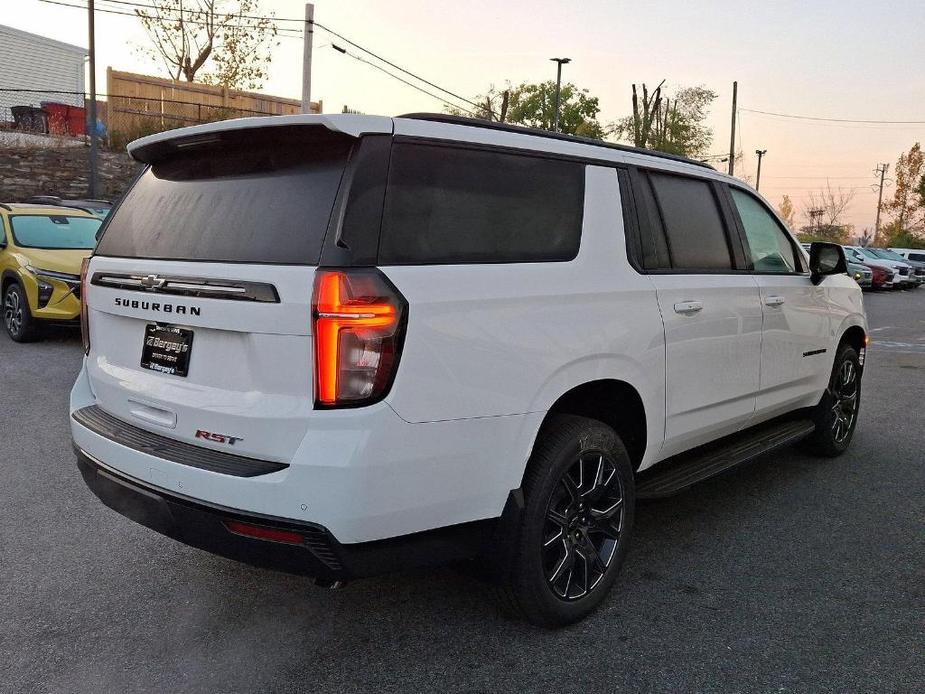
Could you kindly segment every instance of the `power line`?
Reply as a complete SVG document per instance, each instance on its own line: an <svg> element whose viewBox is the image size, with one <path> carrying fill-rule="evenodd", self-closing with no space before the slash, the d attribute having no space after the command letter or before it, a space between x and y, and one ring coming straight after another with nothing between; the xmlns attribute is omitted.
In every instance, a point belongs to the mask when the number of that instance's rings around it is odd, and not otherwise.
<svg viewBox="0 0 925 694"><path fill-rule="evenodd" d="M381 66L338 47L332 44L335 49L347 56L372 67L401 82L419 91L440 101L446 105L459 109L473 116L475 115L472 111L452 103L442 97L427 90L390 72Z"/></svg>
<svg viewBox="0 0 925 694"><path fill-rule="evenodd" d="M780 113L740 107L739 111L743 111L777 117L803 120L829 122L844 123L871 124L902 125L925 125L925 121L874 120L854 119L819 117Z"/></svg>
<svg viewBox="0 0 925 694"><path fill-rule="evenodd" d="M139 19L139 13L97 7L94 12L125 16ZM64 2L60 0L39 0L39 2L75 9L88 10L87 4L72 4ZM202 26L209 26L211 23L198 20L183 18L186 23ZM282 37L301 38L301 32L295 33L284 33L278 34ZM259 25L249 24L248 25L238 24L233 28L266 28ZM276 32L297 32L293 29L281 28L276 28ZM178 17L169 17L170 21ZM115 0L103 0L107 2L112 2ZM146 6L152 9L158 9L151 6Z"/></svg>
<svg viewBox="0 0 925 694"><path fill-rule="evenodd" d="M476 108L483 108L484 105L474 102L434 83L388 60L368 49L354 42L333 30L313 20L312 24L317 27L342 40L346 43L363 52L427 85L447 94ZM489 109L490 113L497 118L495 113Z"/></svg>
<svg viewBox="0 0 925 694"><path fill-rule="evenodd" d="M807 179L811 180L828 179L850 179L867 180L869 176L836 176L819 175L815 176L766 176L765 179Z"/></svg>
<svg viewBox="0 0 925 694"><path fill-rule="evenodd" d="M334 30L313 20L311 24L342 40L346 43L399 71L435 89L478 109L486 108L484 104L479 104L456 93L440 86L404 68L342 35ZM450 103L443 98L429 92L366 60L362 60L388 75L433 97L438 99L444 103L459 108L472 116L477 115L469 110ZM255 15L237 15L243 19L300 22L304 23L304 18L299 20L287 18L266 17ZM125 0L102 0L107 2L154 10L158 9L153 5ZM134 12L127 12L114 9L106 9L98 8L96 11L138 18L138 14ZM85 5L68 4L59 0L38 0L41 2L79 9L87 9ZM277 32L295 32L293 33L280 33L280 37L301 38L302 32L294 29L278 28ZM260 28L259 25L238 25L239 28ZM204 25L208 23L190 19L189 23ZM489 112L492 116L497 117L496 113L489 108ZM350 55L354 58L360 60L358 56Z"/></svg>
<svg viewBox="0 0 925 694"><path fill-rule="evenodd" d="M272 16L246 15L234 13L243 19L268 20L286 22L297 22L301 24L305 22L304 18L294 19L296 18L283 18ZM161 9L149 3L143 3L126 0L102 0L110 4L123 5L152 9ZM177 11L168 8L168 11ZM190 10L190 12L195 12L198 10Z"/></svg>
<svg viewBox="0 0 925 694"><path fill-rule="evenodd" d="M351 40L334 30L318 22L313 20L311 24L342 40L346 43L399 71L429 86L456 98L476 108L481 108L483 106L436 84L404 68L361 45ZM257 15L238 15L245 19L296 22L305 23L304 19L265 17ZM126 0L104 0L116 4L153 9L158 9L154 5ZM137 16L133 13L120 13L132 16ZM282 29L282 31L296 31L293 29ZM53 0L41 0L49 3Z"/></svg>

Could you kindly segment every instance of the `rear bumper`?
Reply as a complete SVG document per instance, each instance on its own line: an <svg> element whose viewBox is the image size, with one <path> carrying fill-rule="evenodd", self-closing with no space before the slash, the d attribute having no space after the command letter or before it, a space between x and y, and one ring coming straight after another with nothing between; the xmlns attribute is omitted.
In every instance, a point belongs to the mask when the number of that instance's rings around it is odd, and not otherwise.
<svg viewBox="0 0 925 694"><path fill-rule="evenodd" d="M438 564L474 556L492 540L498 519L490 519L422 532L387 540L342 545L325 527L231 509L175 494L121 474L75 447L78 466L88 487L107 506L131 520L188 545L231 559L255 566L294 574L312 576L325 581L344 580ZM252 538L231 532L225 525L228 520L298 533L304 539L300 545ZM512 504L517 504L517 498L512 494Z"/></svg>
<svg viewBox="0 0 925 694"><path fill-rule="evenodd" d="M277 462L286 464L279 471L245 477L227 466L218 467L203 459L206 447L194 447L200 455L192 456L176 431L139 420L127 408L117 423L103 427L80 422L80 412L101 404L92 390L86 368L81 371L71 393L70 420L73 442L83 453L120 475L171 494L180 494L204 504L326 528L344 545L379 541L501 516L509 491L521 484L523 466L544 413L409 425L385 403L359 409L313 413L307 434L293 455ZM155 391L145 393L144 401L159 406ZM192 425L183 421L177 426L188 431Z"/></svg>

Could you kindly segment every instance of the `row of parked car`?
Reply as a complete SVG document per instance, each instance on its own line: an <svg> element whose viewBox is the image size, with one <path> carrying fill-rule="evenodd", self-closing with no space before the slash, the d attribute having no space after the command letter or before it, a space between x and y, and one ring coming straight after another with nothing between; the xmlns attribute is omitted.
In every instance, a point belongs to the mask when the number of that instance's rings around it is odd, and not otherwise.
<svg viewBox="0 0 925 694"><path fill-rule="evenodd" d="M914 289L925 282L925 249L891 248L879 248L859 246L843 246L849 273L863 289ZM809 250L810 244L802 243L803 249Z"/></svg>

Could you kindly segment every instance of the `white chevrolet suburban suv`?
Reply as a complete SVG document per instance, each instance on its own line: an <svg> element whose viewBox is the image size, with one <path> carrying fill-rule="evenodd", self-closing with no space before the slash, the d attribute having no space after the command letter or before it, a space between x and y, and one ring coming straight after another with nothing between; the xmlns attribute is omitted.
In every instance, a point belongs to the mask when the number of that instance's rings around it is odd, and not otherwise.
<svg viewBox="0 0 925 694"><path fill-rule="evenodd" d="M450 116L415 114L396 118L352 115L252 118L191 127L139 139L128 150L145 168L104 225L98 247L82 270L85 361L71 395L70 416L78 463L88 486L104 503L133 520L195 547L263 567L314 576L321 585L434 563L479 558L507 609L537 624L555 626L580 620L606 598L630 545L636 499L669 495L757 456L799 440L822 456L838 456L849 444L856 425L867 333L861 291L846 273L841 247L815 243L807 256L761 198L741 182L692 161L605 143Z"/></svg>

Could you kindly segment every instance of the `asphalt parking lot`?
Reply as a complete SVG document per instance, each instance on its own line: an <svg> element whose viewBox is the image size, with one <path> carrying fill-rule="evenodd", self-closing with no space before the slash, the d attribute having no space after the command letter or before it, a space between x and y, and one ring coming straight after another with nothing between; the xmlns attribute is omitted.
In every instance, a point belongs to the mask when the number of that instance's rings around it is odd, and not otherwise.
<svg viewBox="0 0 925 694"><path fill-rule="evenodd" d="M859 428L850 452L837 460L818 460L792 448L668 500L646 503L638 509L635 541L618 584L600 612L577 626L554 633L501 618L480 583L450 569L359 581L336 593L318 589L307 579L254 569L186 547L124 519L99 503L83 485L70 446L66 398L81 358L79 336L63 332L40 344L19 346L0 334L0 690L12 692L197 691L250 692L602 691L923 692L925 680L925 289L866 296L874 343L868 353Z"/></svg>

